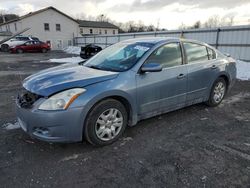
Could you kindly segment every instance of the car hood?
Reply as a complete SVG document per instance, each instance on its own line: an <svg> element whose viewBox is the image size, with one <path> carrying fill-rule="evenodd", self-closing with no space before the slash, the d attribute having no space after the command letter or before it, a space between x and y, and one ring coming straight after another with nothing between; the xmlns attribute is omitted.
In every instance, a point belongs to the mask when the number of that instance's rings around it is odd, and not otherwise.
<svg viewBox="0 0 250 188"><path fill-rule="evenodd" d="M79 87L85 87L85 86L115 78L119 73L115 72L105 71L93 69L82 65L76 64L63 65L48 69L37 73L26 78L23 83L23 87L29 91L36 94L46 97L63 90Z"/></svg>

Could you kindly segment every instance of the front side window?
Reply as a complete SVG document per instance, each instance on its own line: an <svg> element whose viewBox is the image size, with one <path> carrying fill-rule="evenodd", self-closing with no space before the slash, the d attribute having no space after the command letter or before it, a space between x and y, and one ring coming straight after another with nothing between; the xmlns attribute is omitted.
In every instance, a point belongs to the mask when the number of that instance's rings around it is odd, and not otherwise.
<svg viewBox="0 0 250 188"><path fill-rule="evenodd" d="M196 62L208 60L208 55L207 51L206 46L201 45L193 43L189 43L185 42L183 44L186 52L187 58L188 63L194 63Z"/></svg>
<svg viewBox="0 0 250 188"><path fill-rule="evenodd" d="M61 31L61 25L60 24L56 24L56 31Z"/></svg>
<svg viewBox="0 0 250 188"><path fill-rule="evenodd" d="M105 70L117 72L121 72L125 71L129 69L137 63L140 59L148 50L152 48L153 44L152 43L142 42L122 42L113 45L101 51L93 57L87 61L84 65L91 68Z"/></svg>
<svg viewBox="0 0 250 188"><path fill-rule="evenodd" d="M145 63L156 63L161 64L163 68L171 67L181 65L182 63L182 57L181 48L179 43L169 43L159 48L152 53L146 61Z"/></svg>
<svg viewBox="0 0 250 188"><path fill-rule="evenodd" d="M49 23L44 23L44 29L45 31L49 31L50 30L49 27Z"/></svg>
<svg viewBox="0 0 250 188"><path fill-rule="evenodd" d="M24 43L28 46L33 45L33 41L29 41L29 42Z"/></svg>

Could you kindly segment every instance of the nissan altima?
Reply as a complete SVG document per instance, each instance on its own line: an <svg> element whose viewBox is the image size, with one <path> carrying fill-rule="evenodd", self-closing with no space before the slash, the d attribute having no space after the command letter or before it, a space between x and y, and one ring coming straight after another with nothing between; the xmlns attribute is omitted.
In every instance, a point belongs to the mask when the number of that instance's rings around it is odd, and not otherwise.
<svg viewBox="0 0 250 188"><path fill-rule="evenodd" d="M123 41L110 46L84 62L73 64L66 64L45 70L30 76L23 81L23 88L19 93L16 102L18 120L23 130L32 137L49 142L77 142L85 139L92 144L101 146L110 144L117 140L123 133L126 127L136 125L138 121L194 104L203 102L210 106L218 106L234 83L236 76L235 60L224 55L216 49L205 43L191 40L174 38L155 38L140 38Z"/></svg>

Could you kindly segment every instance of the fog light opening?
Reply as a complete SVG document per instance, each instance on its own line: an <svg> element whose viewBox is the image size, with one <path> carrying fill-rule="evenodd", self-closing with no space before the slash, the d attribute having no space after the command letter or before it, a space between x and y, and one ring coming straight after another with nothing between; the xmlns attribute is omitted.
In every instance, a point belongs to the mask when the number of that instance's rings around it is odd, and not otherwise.
<svg viewBox="0 0 250 188"><path fill-rule="evenodd" d="M34 133L41 135L48 136L50 136L50 133L48 128L40 127L36 127L38 128L34 128Z"/></svg>

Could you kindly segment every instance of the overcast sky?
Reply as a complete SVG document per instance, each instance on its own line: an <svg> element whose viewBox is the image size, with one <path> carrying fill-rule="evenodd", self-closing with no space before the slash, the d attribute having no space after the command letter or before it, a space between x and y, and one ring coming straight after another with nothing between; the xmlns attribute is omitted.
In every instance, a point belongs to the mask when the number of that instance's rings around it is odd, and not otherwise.
<svg viewBox="0 0 250 188"><path fill-rule="evenodd" d="M250 0L174 0L128 0L124 1L112 0L0 0L0 10L9 13L16 13L21 15L49 6L53 6L73 17L75 17L84 14L88 16L96 16L100 14L105 14L112 19L120 22L124 22L132 20L137 21L141 20L146 24L152 24L156 26L158 22L160 28L175 29L179 27L182 23L186 25L191 25L198 20L203 22L213 15L218 15L221 17L234 17L234 21L236 25L250 24Z"/></svg>

